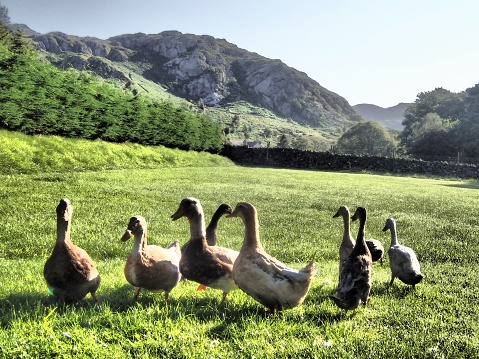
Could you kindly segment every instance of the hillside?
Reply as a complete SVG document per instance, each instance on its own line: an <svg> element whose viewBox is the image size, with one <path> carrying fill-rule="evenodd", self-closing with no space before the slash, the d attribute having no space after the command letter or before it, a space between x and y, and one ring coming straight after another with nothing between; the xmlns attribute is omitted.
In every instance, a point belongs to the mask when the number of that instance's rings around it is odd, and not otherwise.
<svg viewBox="0 0 479 359"><path fill-rule="evenodd" d="M226 111L232 116L226 121L231 121L236 111L234 108L236 103L245 103L253 110L246 115L256 115L265 111L269 116L257 115L267 120L276 117L282 122L294 122L304 130L292 131L294 135L314 131L313 136L337 137L357 119L356 113L344 98L324 88L305 74L284 64L279 60L272 60L240 48L222 39L217 39L207 35L200 36L171 31L150 35L140 33L136 34L121 35L105 40L90 37L84 38L58 33L39 34L22 25L22 31L46 57L50 61L60 68L73 68L92 71L105 78L114 78L135 92L152 95L148 88L148 83L161 89L154 90L162 96L177 96L186 100L194 106L206 106Z"/></svg>
<svg viewBox="0 0 479 359"><path fill-rule="evenodd" d="M404 117L404 112L409 106L414 105L411 103L401 103L393 107L385 108L370 104L360 104L353 106L353 108L357 114L361 115L364 119L369 121L372 120L378 121L382 126L388 128L402 131L404 127L402 124Z"/></svg>

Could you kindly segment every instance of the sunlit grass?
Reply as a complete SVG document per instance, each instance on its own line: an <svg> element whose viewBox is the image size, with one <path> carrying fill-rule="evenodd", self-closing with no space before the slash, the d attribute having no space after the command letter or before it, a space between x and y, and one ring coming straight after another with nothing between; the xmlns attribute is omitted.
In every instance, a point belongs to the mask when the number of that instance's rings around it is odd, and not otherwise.
<svg viewBox="0 0 479 359"><path fill-rule="evenodd" d="M410 357L429 358L476 357L479 349L477 322L479 315L476 264L479 257L477 211L479 200L477 182L345 173L230 167L172 167L168 168L0 175L0 213L3 225L0 237L0 357L62 357L135 358L158 357L191 358L256 357L381 358ZM132 303L133 287L124 280L123 267L132 244L119 241L130 217L139 213L147 219L149 243L167 246L177 238L183 244L190 236L187 219L172 221L170 217L182 198L193 195L202 201L207 223L217 206L224 201L233 206L240 201L252 202L258 210L262 243L269 253L298 269L314 257L319 269L309 294L302 306L273 315L267 315L259 304L240 291L230 292L225 306L218 306L222 295L218 290L196 291L196 284L188 282L173 289L167 305L161 293L142 292L137 303ZM399 281L389 288L390 273L387 256L383 266L374 263L371 301L367 306L347 313L337 308L328 297L336 285L338 248L342 237L342 221L332 216L343 203L353 209L360 204L368 209L367 235L381 240L387 248L391 234L382 232L386 217L397 219L399 241L415 249L426 277L416 288L416 293ZM62 308L48 295L42 274L44 263L55 242L55 207L61 197L68 197L73 204L72 240L86 249L97 264L102 280L98 293L103 307L98 308L90 296L78 305ZM236 249L241 248L244 227L241 220L222 218L219 225L219 244ZM358 224L352 223L352 232L356 233Z"/></svg>

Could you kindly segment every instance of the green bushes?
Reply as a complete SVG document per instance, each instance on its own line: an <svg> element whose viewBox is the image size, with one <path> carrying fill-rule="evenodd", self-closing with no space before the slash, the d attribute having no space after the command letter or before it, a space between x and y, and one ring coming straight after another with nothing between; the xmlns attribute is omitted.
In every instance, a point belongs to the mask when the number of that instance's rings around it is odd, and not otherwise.
<svg viewBox="0 0 479 359"><path fill-rule="evenodd" d="M147 145L161 145L188 150L199 150L217 152L222 148L223 136L220 126L204 116L195 114L168 102L157 102L150 99L135 95L129 91L116 88L112 83L103 82L86 73L73 70L61 71L46 62L39 60L37 54L31 50L14 35L0 38L0 128L30 134L57 135L70 138L101 139L113 142L129 141Z"/></svg>

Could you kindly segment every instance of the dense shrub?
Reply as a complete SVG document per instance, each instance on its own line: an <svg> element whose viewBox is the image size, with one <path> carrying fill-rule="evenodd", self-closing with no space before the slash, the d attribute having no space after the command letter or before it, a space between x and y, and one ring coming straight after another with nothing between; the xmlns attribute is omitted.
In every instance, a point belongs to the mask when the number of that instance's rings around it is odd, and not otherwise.
<svg viewBox="0 0 479 359"><path fill-rule="evenodd" d="M204 116L195 114L168 102L157 102L150 99L135 95L130 91L117 88L114 84L102 81L87 73L74 70L62 71L39 59L38 54L27 45L19 34L11 34L3 27L0 31L0 128L30 134L58 135L71 138L100 139L113 142L129 141L147 145L161 145L188 150L202 150L216 152L220 150L222 145L222 132L220 126Z"/></svg>

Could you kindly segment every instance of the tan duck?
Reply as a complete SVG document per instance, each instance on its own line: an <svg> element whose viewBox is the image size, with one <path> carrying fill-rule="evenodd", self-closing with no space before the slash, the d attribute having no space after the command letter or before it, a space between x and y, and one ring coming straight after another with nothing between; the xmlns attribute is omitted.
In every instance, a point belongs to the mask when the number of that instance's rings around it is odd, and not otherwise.
<svg viewBox="0 0 479 359"><path fill-rule="evenodd" d="M412 286L413 290L415 289L415 285L419 283L425 276L421 273L419 261L413 249L399 244L397 238L396 223L393 218L387 218L385 228L384 226L383 231L391 230L391 244L388 250L388 253L392 277L389 285L391 286L396 277L404 283Z"/></svg>
<svg viewBox="0 0 479 359"><path fill-rule="evenodd" d="M339 251L340 261L339 272L341 272L342 265L353 249L356 241L351 234L350 229L350 212L347 206L341 206L333 217L333 218L342 217L344 226L343 239L341 243ZM366 239L366 244L370 250L373 262L379 261L382 266L382 259L385 251L382 243L378 240L371 238Z"/></svg>
<svg viewBox="0 0 479 359"><path fill-rule="evenodd" d="M352 218L353 221L359 219L360 223L356 242L352 251L343 264L341 271L336 295L329 296L336 304L339 308L347 310L352 310L357 308L361 302L365 305L369 300L369 295L371 287L371 277L372 261L371 254L365 240L365 227L367 219L367 210L363 207L358 207L355 212Z"/></svg>
<svg viewBox="0 0 479 359"><path fill-rule="evenodd" d="M51 255L47 260L44 266L44 276L50 293L59 298L63 302L70 302L82 300L89 293L99 305L99 302L96 293L101 281L99 273L86 251L72 243L70 236L73 207L68 199L61 199L56 209L57 217L57 237L55 246Z"/></svg>
<svg viewBox="0 0 479 359"><path fill-rule="evenodd" d="M233 264L238 256L239 252L226 248L218 246L211 246L207 243L203 209L199 200L195 198L190 197L182 200L177 211L171 216L174 221L184 216L189 220L190 228L190 239L188 244L184 249L180 262L180 271L183 277L188 280L194 281L202 285L223 291L222 304L225 300L227 295L230 291L238 288L233 279L232 271L233 269Z"/></svg>
<svg viewBox="0 0 479 359"><path fill-rule="evenodd" d="M174 242L166 249L159 246L147 244L147 223L144 217L138 215L131 218L124 234L121 239L124 243L134 235L134 241L132 250L127 260L124 270L125 277L129 283L135 287L134 300L138 298L141 288L154 292L159 292L164 291L165 301L167 301L170 292L178 283L181 277L179 270L179 263L181 256L180 247L178 241Z"/></svg>
<svg viewBox="0 0 479 359"><path fill-rule="evenodd" d="M259 223L255 207L249 203L240 202L228 217L241 217L245 226L245 232L244 241L238 257L233 268L233 275L239 288L273 312L295 307L303 302L310 288L313 277L317 272L313 261L300 270L290 268L275 258L266 253L260 241L259 234Z"/></svg>

